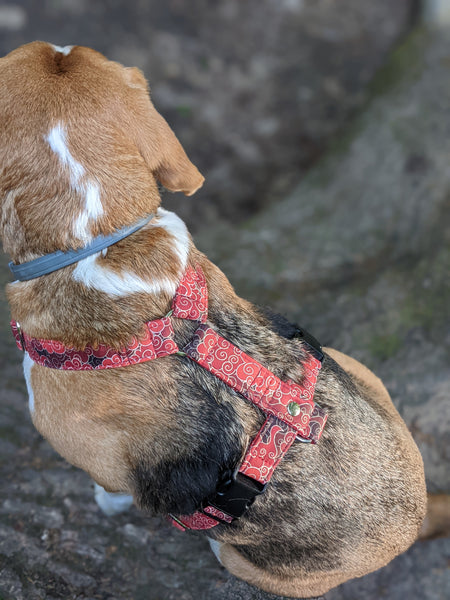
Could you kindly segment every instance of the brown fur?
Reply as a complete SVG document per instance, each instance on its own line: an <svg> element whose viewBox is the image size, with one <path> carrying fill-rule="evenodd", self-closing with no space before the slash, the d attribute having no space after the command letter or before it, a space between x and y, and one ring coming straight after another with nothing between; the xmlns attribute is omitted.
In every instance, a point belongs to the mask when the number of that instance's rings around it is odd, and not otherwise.
<svg viewBox="0 0 450 600"><path fill-rule="evenodd" d="M428 495L427 513L419 534L419 538L423 540L450 536L450 497L448 494L439 493Z"/></svg>
<svg viewBox="0 0 450 600"><path fill-rule="evenodd" d="M391 560L392 556L388 554L380 553L376 558L374 553L367 555L368 548L364 545L358 545L354 548L355 554L361 553L359 560L348 561L349 570L339 569L331 569L326 572L304 573L299 577L293 577L286 573L284 577L278 577L258 568L247 560L230 544L223 544L220 548L219 555L221 562L230 572L252 584L272 593L295 597L306 597L322 595L332 588L350 579L361 576L372 570L383 567ZM411 443L410 433L402 425L401 419L394 407L387 391L381 380L363 365L354 359L336 350L329 348L325 348L325 352L330 356L367 391L367 398L377 403L400 423L400 434L403 439L405 449L410 450L411 469L417 473L416 482L417 487L422 485L420 478L423 466L421 458L415 447Z"/></svg>
<svg viewBox="0 0 450 600"><path fill-rule="evenodd" d="M99 219L92 234L105 233L135 221L144 214L153 212L160 203L156 179L172 191L182 191L189 195L201 186L204 179L188 158L167 123L155 110L148 97L145 79L137 69L126 69L88 48L76 47L66 56L56 54L51 46L42 41L21 47L1 60L2 90L0 107L2 118L1 164L2 168L3 208L2 212L4 248L17 263L54 250L80 246L80 242L70 234L73 216L79 208L78 199L69 188L67 175L62 175L59 162L43 139L51 127L62 119L72 125L69 145L76 149L75 156L87 169L87 174L102 182L102 201L106 206L105 216ZM56 201L60 207L56 213L51 209ZM30 128L30 114L34 124ZM27 96L20 98L22 91Z"/></svg>
<svg viewBox="0 0 450 600"><path fill-rule="evenodd" d="M294 444L277 469L265 494L234 524L213 529L209 534L221 544L220 558L232 573L271 592L287 595L318 595L352 577L360 576L386 564L415 540L425 513L426 500L422 460L412 439L381 381L358 362L330 348L326 355L316 389L316 402L328 409L329 419L319 445ZM170 189L192 194L204 182L164 120L152 107L142 73L110 62L90 49L75 47L66 57L42 41L22 47L0 60L1 95L0 179L1 231L5 249L17 263L57 249L80 245L70 229L80 209L80 200L43 136L60 120L68 125L70 153L100 185L105 213L93 224L92 234L107 233L158 209L157 179ZM229 388L186 358L173 356L130 367L98 372L64 372L33 366L30 374L35 399L34 424L60 454L87 472L107 490L132 493L141 507L159 512L193 510L214 490L221 473L234 469L263 421L263 416ZM79 347L104 343L120 348L141 331L145 321L165 315L171 307L171 295L138 293L116 298L72 280L73 266L33 281L8 287L12 315L30 336L54 339ZM201 266L208 282L210 325L283 379L302 380L305 351L301 341L281 336L269 318L235 294L225 275L190 243L188 264ZM114 246L97 262L116 272L131 271L147 281L164 274L171 283L179 281L181 265L172 235L155 223ZM177 343L181 348L192 335L197 324L180 320L174 324Z"/></svg>

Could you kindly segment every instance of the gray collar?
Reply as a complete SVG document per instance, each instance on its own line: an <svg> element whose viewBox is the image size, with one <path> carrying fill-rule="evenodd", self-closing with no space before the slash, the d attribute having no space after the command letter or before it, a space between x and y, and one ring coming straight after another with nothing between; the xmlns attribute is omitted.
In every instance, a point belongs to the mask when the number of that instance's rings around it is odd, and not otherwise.
<svg viewBox="0 0 450 600"><path fill-rule="evenodd" d="M12 261L8 264L10 269L18 281L27 281L58 270L75 263L112 245L127 237L143 227L155 216L152 214L145 217L133 224L122 228L109 235L99 235L83 248L65 251L58 250L54 252L21 264L14 264Z"/></svg>

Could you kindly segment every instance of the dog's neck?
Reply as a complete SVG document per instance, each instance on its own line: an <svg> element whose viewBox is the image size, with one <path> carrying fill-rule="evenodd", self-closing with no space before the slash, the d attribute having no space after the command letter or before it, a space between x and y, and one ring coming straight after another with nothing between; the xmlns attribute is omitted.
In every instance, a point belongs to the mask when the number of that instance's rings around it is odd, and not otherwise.
<svg viewBox="0 0 450 600"><path fill-rule="evenodd" d="M103 235L97 236L83 247L77 250L72 249L64 252L60 250L54 252L20 264L15 264L12 260L9 264L10 270L18 281L29 281L57 271L65 267L79 262L84 259L101 252L105 254L108 248L113 245L128 237L146 225L153 219L154 215L148 215L132 225L124 227L107 236Z"/></svg>
<svg viewBox="0 0 450 600"><path fill-rule="evenodd" d="M187 266L192 246L186 225L173 213L158 208L155 219L141 230L104 251L85 258L76 264L37 279L26 282L16 282L8 286L8 296L13 317L21 322L22 326L36 337L53 337L67 343L79 346L106 341L114 347L122 345L126 338L135 334L146 320L160 316L166 309ZM123 323L123 307L128 309L127 323Z"/></svg>

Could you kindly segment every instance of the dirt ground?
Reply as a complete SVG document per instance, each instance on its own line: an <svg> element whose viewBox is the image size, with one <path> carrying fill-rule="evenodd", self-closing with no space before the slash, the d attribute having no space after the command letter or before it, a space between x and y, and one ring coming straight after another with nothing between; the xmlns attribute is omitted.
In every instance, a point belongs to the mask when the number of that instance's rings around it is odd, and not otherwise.
<svg viewBox="0 0 450 600"><path fill-rule="evenodd" d="M55 0L39 3L25 1L0 4L0 55L31 39L46 39L58 44L86 43L127 65L139 65L151 80L154 99L207 179L206 188L192 199L166 194L163 204L181 215L195 234L195 241L228 275L240 294L281 311L309 328L325 344L332 345L362 360L382 377L423 454L429 490L449 492L449 400L448 271L450 264L448 229L450 182L448 171L450 117L448 113L450 44L448 34L414 32L405 39L413 17L415 2L347 0L341 2L296 0L224 1L219 4L207 1L96 2ZM217 563L202 535L179 532L163 520L135 510L110 519L102 514L94 501L92 480L59 457L32 427L18 353L10 333L8 308L2 290L0 300L0 600L277 600L229 576ZM450 539L442 538L417 544L382 570L328 592L325 600L443 600L450 597ZM0 259L0 289L11 280L4 255Z"/></svg>

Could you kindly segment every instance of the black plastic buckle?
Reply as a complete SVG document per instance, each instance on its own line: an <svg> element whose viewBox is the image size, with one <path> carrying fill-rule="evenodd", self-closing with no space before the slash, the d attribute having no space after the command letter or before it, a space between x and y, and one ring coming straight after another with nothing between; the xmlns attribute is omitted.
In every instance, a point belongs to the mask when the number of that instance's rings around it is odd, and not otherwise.
<svg viewBox="0 0 450 600"><path fill-rule="evenodd" d="M311 348L313 356L321 362L323 361L324 357L321 344L315 337L302 327L296 325L296 331L293 337L296 338L300 338Z"/></svg>
<svg viewBox="0 0 450 600"><path fill-rule="evenodd" d="M267 484L263 484L238 472L234 478L230 479L223 483L219 484L214 495L207 499L205 506L211 505L219 510L224 512L232 517L237 518L241 517L244 513L251 505L255 501L256 497L264 493ZM217 516L205 513L214 518Z"/></svg>

